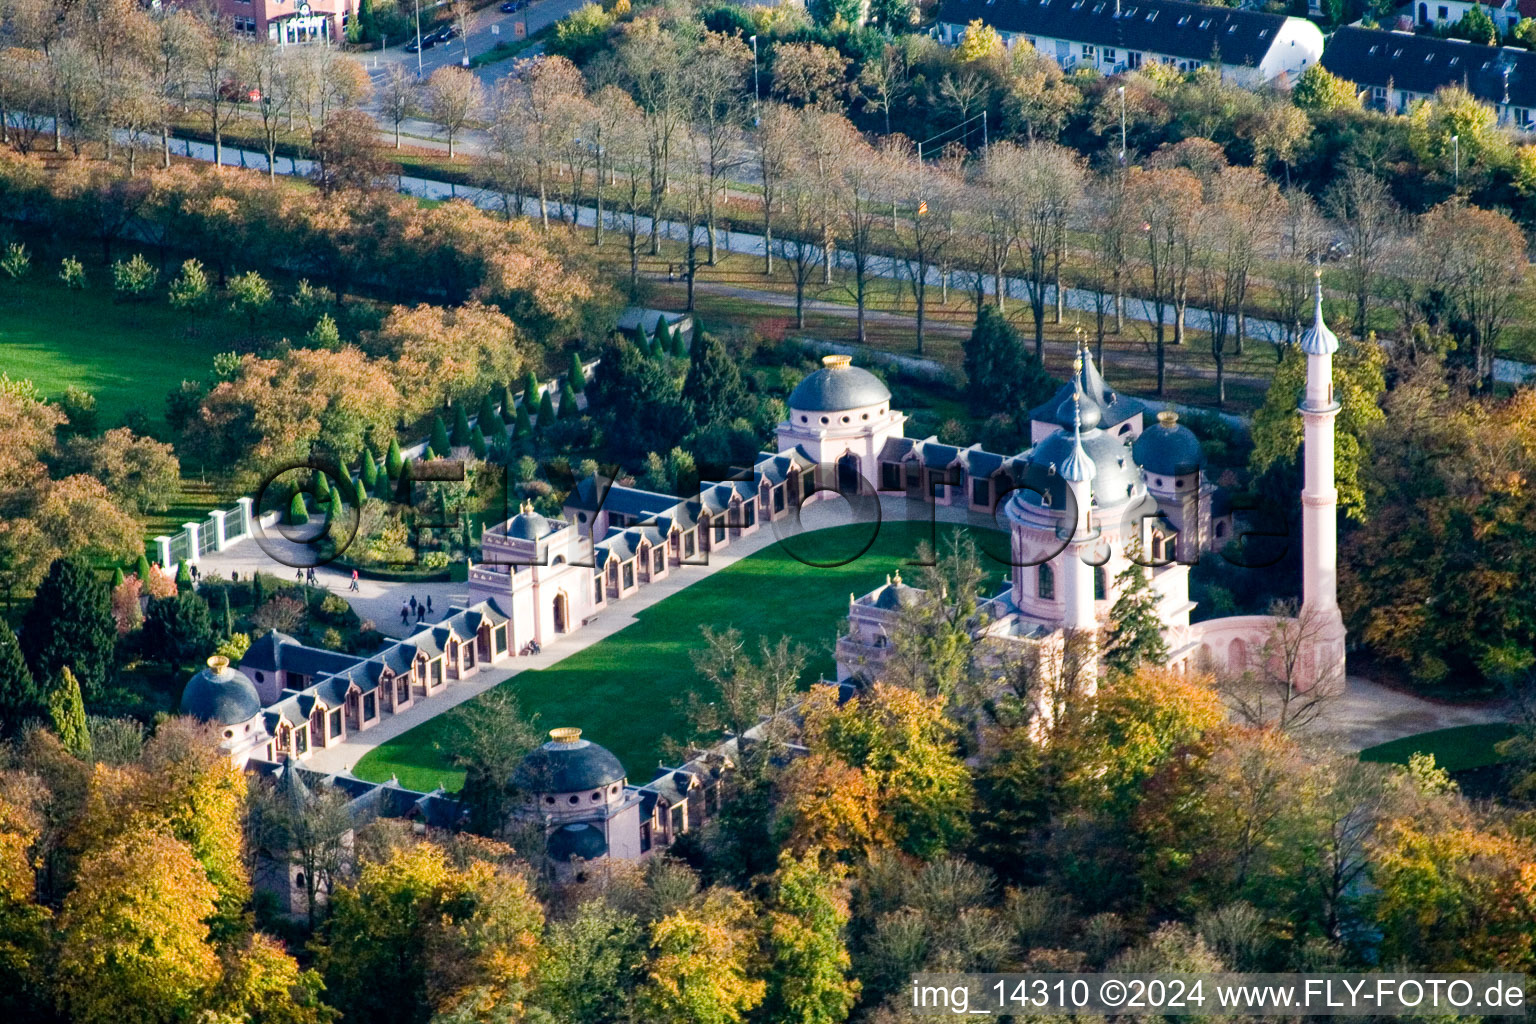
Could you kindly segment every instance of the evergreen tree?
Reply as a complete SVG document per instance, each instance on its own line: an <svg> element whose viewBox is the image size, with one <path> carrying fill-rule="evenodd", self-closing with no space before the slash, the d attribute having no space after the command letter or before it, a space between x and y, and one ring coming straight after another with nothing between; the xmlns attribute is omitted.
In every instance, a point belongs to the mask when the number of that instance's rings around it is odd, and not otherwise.
<svg viewBox="0 0 1536 1024"><path fill-rule="evenodd" d="M86 758L91 750L91 742L80 685L74 673L66 666L61 669L58 681L49 696L48 704L51 723L64 747L77 756Z"/></svg>
<svg viewBox="0 0 1536 1024"><path fill-rule="evenodd" d="M140 553L137 559L134 572L142 583L148 580L151 570L150 562L146 554Z"/></svg>
<svg viewBox="0 0 1536 1024"><path fill-rule="evenodd" d="M694 424L700 427L715 423L728 423L745 414L748 397L736 363L717 339L696 330L690 357L690 363L682 392L683 401L690 410Z"/></svg>
<svg viewBox="0 0 1536 1024"><path fill-rule="evenodd" d="M1168 660L1168 650L1163 635L1157 596L1146 579L1149 571L1134 562L1115 577L1120 593L1111 610L1105 650L1105 664L1112 674L1129 675L1145 664L1161 668Z"/></svg>
<svg viewBox="0 0 1536 1024"><path fill-rule="evenodd" d="M361 510L368 500L368 490L363 480L360 478L355 481L354 499L353 497L354 506L358 509Z"/></svg>
<svg viewBox="0 0 1536 1024"><path fill-rule="evenodd" d="M524 438L532 433L532 425L526 405L517 406L515 422L514 436L518 438Z"/></svg>
<svg viewBox="0 0 1536 1024"><path fill-rule="evenodd" d="M265 603L265 589L263 581L263 574L258 571L253 578L252 590L253 608L258 608Z"/></svg>
<svg viewBox="0 0 1536 1024"><path fill-rule="evenodd" d="M66 665L74 672L87 700L97 700L105 687L117 639L116 624L110 609L110 593L105 581L81 560L56 560L34 595L34 600L23 621L21 645L34 680L53 680Z"/></svg>
<svg viewBox="0 0 1536 1024"><path fill-rule="evenodd" d="M30 720L44 717L48 710L46 693L36 682L26 663L16 636L4 619L0 617L0 739L17 736L22 725Z"/></svg>
<svg viewBox="0 0 1536 1024"><path fill-rule="evenodd" d="M402 461L400 473L395 492L395 501L400 504L409 506L413 504L412 495L412 489L413 465L412 460L406 459Z"/></svg>
<svg viewBox="0 0 1536 1024"><path fill-rule="evenodd" d="M499 422L494 393L487 392L480 405L477 416L477 424L481 429L483 433L488 434L493 431L495 424Z"/></svg>
<svg viewBox="0 0 1536 1024"><path fill-rule="evenodd" d="M486 438L478 424L471 430L469 445L476 457L483 460L486 457L488 449Z"/></svg>
<svg viewBox="0 0 1536 1024"><path fill-rule="evenodd" d="M674 348L674 344L672 332L666 320L662 317L658 319L653 337L645 347L647 354L653 358L657 358L664 354L671 354Z"/></svg>
<svg viewBox="0 0 1536 1024"><path fill-rule="evenodd" d="M318 503L324 504L330 502L332 497L332 490L328 475L323 472L315 472L314 477L314 485L313 492Z"/></svg>
<svg viewBox="0 0 1536 1024"><path fill-rule="evenodd" d="M648 352L650 347L648 335L642 323L636 326L628 335L628 339L637 350L643 353Z"/></svg>
<svg viewBox="0 0 1536 1024"><path fill-rule="evenodd" d="M175 581L178 587L183 589L192 587L192 579L187 561L183 559L178 561L177 569L175 577Z"/></svg>
<svg viewBox="0 0 1536 1024"><path fill-rule="evenodd" d="M387 451L385 465L387 476L391 479L397 478L401 471L402 457L397 438L392 438Z"/></svg>
<svg viewBox="0 0 1536 1024"><path fill-rule="evenodd" d="M378 466L372 455L371 451L365 448L363 454L360 475L360 481L365 488L370 490L376 487L378 475Z"/></svg>
<svg viewBox="0 0 1536 1024"><path fill-rule="evenodd" d="M572 419L580 416L580 411L575 393L568 382L562 385L559 412L560 419Z"/></svg>
<svg viewBox="0 0 1536 1024"><path fill-rule="evenodd" d="M424 451L422 457L423 461L431 461L437 458L438 456L433 446L429 445Z"/></svg>
<svg viewBox="0 0 1536 1024"><path fill-rule="evenodd" d="M585 390L586 378L579 352L572 350L570 354L570 363L567 373L567 382L574 392L580 393Z"/></svg>
<svg viewBox="0 0 1536 1024"><path fill-rule="evenodd" d="M465 406L458 402L455 406L455 415L452 436L452 447L463 447L469 444L470 427ZM448 449L444 449L445 454Z"/></svg>
<svg viewBox="0 0 1536 1024"><path fill-rule="evenodd" d="M431 429L430 448L435 453L447 453L452 446L446 425L440 415L435 415Z"/></svg>
<svg viewBox="0 0 1536 1024"><path fill-rule="evenodd" d="M984 416L1000 413L1014 415L1049 397L1056 385L1034 353L1024 346L1016 330L993 305L983 305L971 335L964 344L964 368L967 378L967 397L974 415Z"/></svg>
<svg viewBox="0 0 1536 1024"><path fill-rule="evenodd" d="M553 424L556 418L554 406L549 392L545 391L542 395L539 403L537 420L538 426L542 430Z"/></svg>
<svg viewBox="0 0 1536 1024"><path fill-rule="evenodd" d="M539 382L535 373L531 369L526 372L523 383L523 400L525 405L536 407L539 391Z"/></svg>
<svg viewBox="0 0 1536 1024"><path fill-rule="evenodd" d="M672 330L672 338L671 355L681 358L689 355L689 343L680 324ZM696 317L693 323L693 334L696 336L703 333Z"/></svg>
<svg viewBox="0 0 1536 1024"><path fill-rule="evenodd" d="M125 581L125 575L121 567L114 567L113 574L110 586L114 590Z"/></svg>
<svg viewBox="0 0 1536 1024"><path fill-rule="evenodd" d="M201 659L216 645L217 639L209 606L200 595L188 590L169 597L151 600L146 612L142 637L144 647L149 656L171 665L181 665Z"/></svg>
<svg viewBox="0 0 1536 1024"><path fill-rule="evenodd" d="M232 637L235 631L234 626L234 618L229 595L228 587L221 587L219 591L221 603L221 617L222 627L221 638L226 639Z"/></svg>
<svg viewBox="0 0 1536 1024"><path fill-rule="evenodd" d="M503 421L509 425L513 424L517 418L517 405L514 392L509 384L503 388L502 394L501 417Z"/></svg>
<svg viewBox="0 0 1536 1024"><path fill-rule="evenodd" d="M598 373L588 393L589 402L608 426L607 435L621 458L642 458L647 451L667 452L679 442L688 419L675 377L668 369L644 358L637 348L625 341L618 341L605 349Z"/></svg>
<svg viewBox="0 0 1536 1024"><path fill-rule="evenodd" d="M358 7L358 19L363 41L370 42L378 38L375 12L373 0L360 0Z"/></svg>
<svg viewBox="0 0 1536 1024"><path fill-rule="evenodd" d="M290 501L287 517L287 524L293 526L301 526L307 524L309 520L309 514L302 490L294 493ZM178 578L181 573L178 569Z"/></svg>

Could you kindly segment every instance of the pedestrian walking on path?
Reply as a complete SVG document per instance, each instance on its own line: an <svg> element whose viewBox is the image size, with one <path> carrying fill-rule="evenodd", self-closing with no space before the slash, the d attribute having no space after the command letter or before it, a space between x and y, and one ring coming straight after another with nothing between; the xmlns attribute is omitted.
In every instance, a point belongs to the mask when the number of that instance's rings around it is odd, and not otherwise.
<svg viewBox="0 0 1536 1024"><path fill-rule="evenodd" d="M351 574L349 590L353 592L359 592L359 575L358 571L354 569Z"/></svg>

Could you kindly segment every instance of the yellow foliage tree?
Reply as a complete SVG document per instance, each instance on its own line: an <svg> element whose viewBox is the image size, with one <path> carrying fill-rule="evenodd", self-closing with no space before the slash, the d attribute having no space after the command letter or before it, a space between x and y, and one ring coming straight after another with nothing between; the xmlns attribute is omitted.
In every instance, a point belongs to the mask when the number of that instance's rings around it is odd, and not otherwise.
<svg viewBox="0 0 1536 1024"><path fill-rule="evenodd" d="M979 18L970 22L963 32L956 50L957 60L962 63L968 63L990 59L1002 56L1005 51L1005 46L1001 37L997 30Z"/></svg>
<svg viewBox="0 0 1536 1024"><path fill-rule="evenodd" d="M764 999L766 984L750 976L758 954L750 904L738 893L714 888L693 906L675 912L654 923L651 930L651 951L645 969L645 980L637 994L639 1017L651 1024L739 1024Z"/></svg>

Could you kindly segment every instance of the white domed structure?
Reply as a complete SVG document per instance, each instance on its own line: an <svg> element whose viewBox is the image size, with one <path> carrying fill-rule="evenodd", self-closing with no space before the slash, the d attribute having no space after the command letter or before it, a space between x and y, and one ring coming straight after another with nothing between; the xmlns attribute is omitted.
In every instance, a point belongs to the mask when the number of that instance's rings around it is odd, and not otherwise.
<svg viewBox="0 0 1536 1024"><path fill-rule="evenodd" d="M558 880L582 880L591 863L612 857L631 860L640 857L640 797L628 786L624 767L608 749L582 738L580 728L557 728L549 731L550 740L525 756L512 777L512 785L523 794L522 818L540 818L545 825L547 862Z"/></svg>
<svg viewBox="0 0 1536 1024"><path fill-rule="evenodd" d="M262 702L254 684L246 675L231 668L228 658L216 655L207 659L206 667L193 675L186 685L180 703L181 713L198 719L218 729L220 734L220 749L227 754L236 765L243 765L253 749L271 739L262 723Z"/></svg>
<svg viewBox="0 0 1536 1024"><path fill-rule="evenodd" d="M852 366L852 356L836 354L823 357L823 367L804 378L788 396L788 418L777 427L779 452L796 451L817 465L816 485L818 490L873 494L877 488L878 458L888 438L901 438L906 417L890 407L891 392L878 377L864 369Z"/></svg>

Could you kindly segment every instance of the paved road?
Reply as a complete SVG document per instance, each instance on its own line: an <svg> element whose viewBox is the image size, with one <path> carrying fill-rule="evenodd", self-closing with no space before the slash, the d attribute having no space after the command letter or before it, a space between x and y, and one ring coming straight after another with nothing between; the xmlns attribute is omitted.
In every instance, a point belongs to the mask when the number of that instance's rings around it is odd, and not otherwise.
<svg viewBox="0 0 1536 1024"><path fill-rule="evenodd" d="M517 27L524 23L529 36L559 20L583 5L586 0L535 0L530 6L519 12L508 14L501 13L496 4L476 12L470 20L471 30L467 36L439 44L418 54L407 52L405 48L414 38L390 41L388 49L376 50L360 56L377 86L388 65L399 63L413 69L419 66L423 79L440 67L458 65L491 49L499 42L513 43L518 38ZM511 69L511 61L499 61L475 69L476 74L488 88ZM422 16L423 32L429 23L425 7ZM376 107L364 106L372 112L377 113Z"/></svg>

